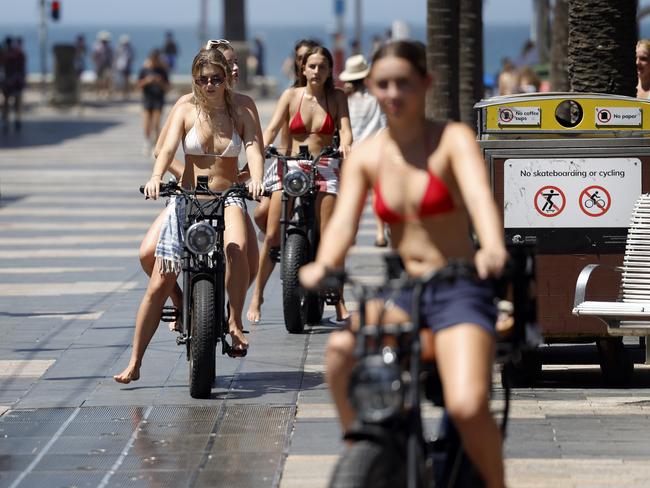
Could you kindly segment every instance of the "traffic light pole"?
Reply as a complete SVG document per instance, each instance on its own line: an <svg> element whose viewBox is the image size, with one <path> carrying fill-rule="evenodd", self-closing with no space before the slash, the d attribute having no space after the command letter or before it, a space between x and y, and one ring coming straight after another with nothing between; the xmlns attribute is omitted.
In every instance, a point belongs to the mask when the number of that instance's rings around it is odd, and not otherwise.
<svg viewBox="0 0 650 488"><path fill-rule="evenodd" d="M39 0L40 21L39 30L40 57L41 77L41 87L42 101L46 102L46 86L47 64L47 57L46 59L47 51L46 45L47 37L47 17L46 0Z"/></svg>

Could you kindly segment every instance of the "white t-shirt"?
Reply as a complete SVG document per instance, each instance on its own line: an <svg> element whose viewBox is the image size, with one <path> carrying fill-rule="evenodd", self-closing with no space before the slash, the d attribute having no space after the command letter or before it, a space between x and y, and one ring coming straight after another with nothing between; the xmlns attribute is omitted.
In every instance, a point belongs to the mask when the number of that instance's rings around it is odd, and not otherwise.
<svg viewBox="0 0 650 488"><path fill-rule="evenodd" d="M348 96L348 103L353 139L353 144L362 140L386 126L385 117L381 110L375 97L363 89Z"/></svg>

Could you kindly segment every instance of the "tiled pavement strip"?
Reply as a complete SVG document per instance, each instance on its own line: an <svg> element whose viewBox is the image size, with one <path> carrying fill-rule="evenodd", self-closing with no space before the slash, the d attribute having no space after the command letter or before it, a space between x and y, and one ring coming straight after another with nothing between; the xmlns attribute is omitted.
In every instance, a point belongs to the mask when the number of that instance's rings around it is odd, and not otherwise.
<svg viewBox="0 0 650 488"><path fill-rule="evenodd" d="M127 362L134 311L147 283L137 264L137 244L160 206L143 201L134 189L148 177L151 163L140 155L140 114L136 105L79 113L36 110L28 114L24 133L32 132L31 146L20 146L16 138L0 140L0 311L0 414L58 407L90 409L150 405L138 415L154 415L165 406L207 407L236 416L237 411L220 409L271 406L297 408L283 450L287 458L276 466L281 470L270 478L241 477L232 479L233 486L323 487L342 447L336 419L322 376L324 347L331 327L325 324L311 328L306 336L287 336L281 323L277 272L271 282L264 310L266 325L251 331L252 352L244 361L218 359L217 397L207 401L192 401L187 394L185 358L164 329L155 336L147 356L142 380L133 387L119 387L109 377ZM506 447L508 484L513 487L547 487L650 486L650 394L645 390L650 380L648 368L638 365L632 389L604 389L596 367L572 365L557 359L546 368L539 388L515 390ZM373 220L366 215L348 264L354 273L372 281L381 275L380 254L373 246ZM128 456L109 458L107 466L88 478L89 486L119 486L134 453L147 436L131 442L127 434L122 445L134 447ZM37 486L50 463L67 451L56 442L18 486ZM10 486L27 464L11 468L2 460L19 447L4 446L0 436L0 487ZM180 457L175 467L141 472L159 473L161 485L174 486L189 467ZM254 470L256 456L263 455L262 444L248 448L248 470ZM194 478L194 486L221 486L216 480ZM262 117L268 121L273 103L259 104ZM495 374L495 398L500 398L500 387ZM436 419L437 411L427 408L427 418ZM245 434L234 438L243 446Z"/></svg>

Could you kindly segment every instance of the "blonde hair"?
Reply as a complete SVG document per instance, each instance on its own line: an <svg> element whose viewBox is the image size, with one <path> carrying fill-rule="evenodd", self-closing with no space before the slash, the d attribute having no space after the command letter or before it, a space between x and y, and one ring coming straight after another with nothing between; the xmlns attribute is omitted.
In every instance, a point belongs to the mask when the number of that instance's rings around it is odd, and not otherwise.
<svg viewBox="0 0 650 488"><path fill-rule="evenodd" d="M640 47L647 51L650 55L650 39L641 39L637 41L636 48L638 48Z"/></svg>
<svg viewBox="0 0 650 488"><path fill-rule="evenodd" d="M201 49L194 59L192 65L191 73L194 80L201 75L202 68L209 65L221 69L225 76L225 84L224 97L227 113L233 123L236 121L235 110L233 101L232 72L223 54L218 49ZM192 91L196 107L199 112L209 113L208 101L203 92L197 88L197 83L193 81L192 86Z"/></svg>

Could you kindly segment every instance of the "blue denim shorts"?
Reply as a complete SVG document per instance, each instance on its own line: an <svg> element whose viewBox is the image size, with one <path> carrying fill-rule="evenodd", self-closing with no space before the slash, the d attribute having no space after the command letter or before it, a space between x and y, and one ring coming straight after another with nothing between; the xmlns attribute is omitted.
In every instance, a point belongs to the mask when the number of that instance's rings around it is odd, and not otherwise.
<svg viewBox="0 0 650 488"><path fill-rule="evenodd" d="M458 278L431 282L423 291L420 302L420 314L421 322L420 327L428 327L434 332L462 323L475 324L488 332L491 336L496 336L495 329L497 314L493 288L489 281L476 279ZM413 294L413 288L408 288L390 296L392 303L410 314Z"/></svg>

